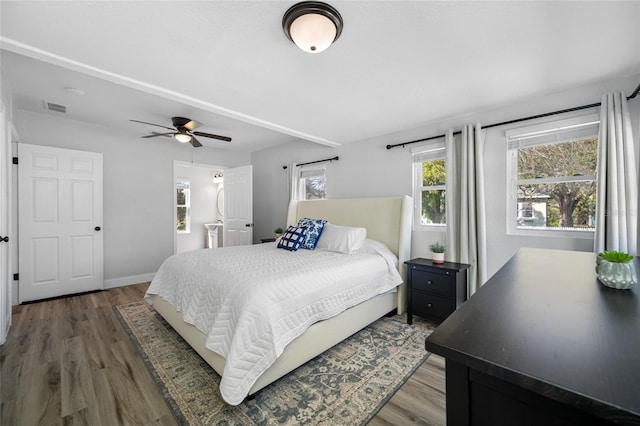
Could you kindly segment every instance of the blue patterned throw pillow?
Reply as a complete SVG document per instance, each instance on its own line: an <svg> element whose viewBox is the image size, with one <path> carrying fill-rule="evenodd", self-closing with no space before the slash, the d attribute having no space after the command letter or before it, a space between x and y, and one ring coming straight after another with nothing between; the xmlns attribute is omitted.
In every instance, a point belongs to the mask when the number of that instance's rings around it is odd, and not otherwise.
<svg viewBox="0 0 640 426"><path fill-rule="evenodd" d="M302 248L311 250L315 249L317 243L319 238L322 233L324 226L327 221L322 219L313 219L307 217L299 219L298 226L307 227L306 238L302 245Z"/></svg>
<svg viewBox="0 0 640 426"><path fill-rule="evenodd" d="M294 251L298 250L305 240L307 228L305 227L299 227L289 226L278 242L277 248L282 248L290 251Z"/></svg>

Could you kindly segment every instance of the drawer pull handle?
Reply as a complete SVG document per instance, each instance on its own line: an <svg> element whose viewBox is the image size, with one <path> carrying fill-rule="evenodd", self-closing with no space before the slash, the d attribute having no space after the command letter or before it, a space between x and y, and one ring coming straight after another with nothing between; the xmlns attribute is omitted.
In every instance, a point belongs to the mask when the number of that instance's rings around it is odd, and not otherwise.
<svg viewBox="0 0 640 426"><path fill-rule="evenodd" d="M429 280L427 280L427 284L429 285L433 284L433 281Z"/></svg>
<svg viewBox="0 0 640 426"><path fill-rule="evenodd" d="M431 305L433 304L429 303L428 302L427 307L431 308L433 306Z"/></svg>

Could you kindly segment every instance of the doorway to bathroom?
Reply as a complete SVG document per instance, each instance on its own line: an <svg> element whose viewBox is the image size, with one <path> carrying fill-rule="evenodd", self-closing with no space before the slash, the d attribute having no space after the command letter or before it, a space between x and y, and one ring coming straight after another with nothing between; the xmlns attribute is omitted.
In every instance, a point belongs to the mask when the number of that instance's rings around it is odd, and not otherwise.
<svg viewBox="0 0 640 426"><path fill-rule="evenodd" d="M174 237L174 252L179 253L197 249L222 247L223 243L224 204L223 167L179 161L174 161Z"/></svg>

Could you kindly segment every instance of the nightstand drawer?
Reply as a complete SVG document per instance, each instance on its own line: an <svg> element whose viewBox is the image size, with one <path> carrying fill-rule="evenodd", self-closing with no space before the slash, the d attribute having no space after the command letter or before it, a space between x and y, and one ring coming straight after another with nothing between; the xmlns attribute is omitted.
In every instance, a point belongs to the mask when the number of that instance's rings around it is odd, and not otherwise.
<svg viewBox="0 0 640 426"><path fill-rule="evenodd" d="M450 275L441 274L437 273L424 271L416 269L411 270L412 278L412 290L418 290L441 295L447 297L451 295L452 280Z"/></svg>
<svg viewBox="0 0 640 426"><path fill-rule="evenodd" d="M412 302L414 313L425 316L443 319L449 316L452 312L452 303L450 299L421 293L414 293L412 295Z"/></svg>

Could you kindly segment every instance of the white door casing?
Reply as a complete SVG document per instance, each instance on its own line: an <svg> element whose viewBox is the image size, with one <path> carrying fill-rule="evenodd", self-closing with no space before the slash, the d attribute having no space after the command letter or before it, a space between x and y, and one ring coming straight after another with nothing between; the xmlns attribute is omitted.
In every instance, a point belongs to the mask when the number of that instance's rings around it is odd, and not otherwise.
<svg viewBox="0 0 640 426"><path fill-rule="evenodd" d="M4 344L11 324L11 273L10 244L14 244L13 240L9 238L11 223L10 217L11 211L9 204L11 197L11 149L10 126L7 120L7 116L4 104L0 104L0 237L2 240L0 243L0 344Z"/></svg>
<svg viewBox="0 0 640 426"><path fill-rule="evenodd" d="M18 144L19 167L18 174L19 230L19 302L23 302L95 290L103 288L103 185L102 154L27 144Z"/></svg>
<svg viewBox="0 0 640 426"><path fill-rule="evenodd" d="M223 246L251 245L253 241L253 194L252 165L235 168L225 169L223 178L224 194L224 229Z"/></svg>

